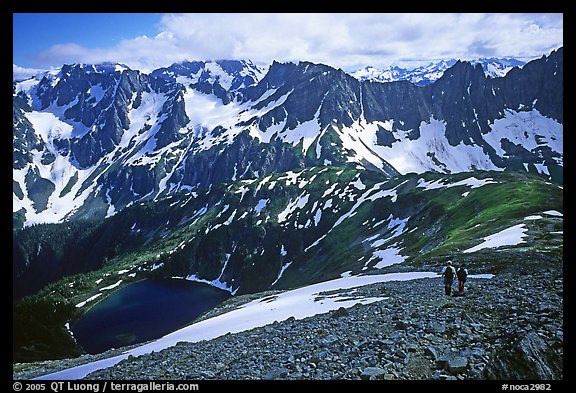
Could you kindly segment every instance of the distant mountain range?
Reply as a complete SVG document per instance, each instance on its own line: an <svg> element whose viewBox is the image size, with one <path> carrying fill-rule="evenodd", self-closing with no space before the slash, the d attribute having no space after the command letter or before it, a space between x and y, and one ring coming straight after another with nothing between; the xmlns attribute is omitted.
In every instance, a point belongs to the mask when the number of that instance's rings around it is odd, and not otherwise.
<svg viewBox="0 0 576 393"><path fill-rule="evenodd" d="M390 66L383 69L379 69L372 66L367 66L350 74L361 81L368 80L380 82L389 82L407 80L419 86L423 86L432 83L441 77L445 71L455 64L458 60L452 59L433 62L427 65L409 69L396 66ZM480 64L487 77L496 78L505 76L512 68L517 67L521 68L527 62L512 58L483 58L469 62L473 65Z"/></svg>

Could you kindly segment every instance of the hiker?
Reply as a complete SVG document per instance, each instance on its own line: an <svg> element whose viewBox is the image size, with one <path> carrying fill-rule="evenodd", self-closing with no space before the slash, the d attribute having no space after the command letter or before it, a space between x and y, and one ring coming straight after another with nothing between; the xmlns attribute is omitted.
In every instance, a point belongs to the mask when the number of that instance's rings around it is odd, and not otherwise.
<svg viewBox="0 0 576 393"><path fill-rule="evenodd" d="M460 294L463 294L464 290L464 285L466 281L468 275L468 271L466 268L464 263L462 263L458 269L456 273L458 280L458 289Z"/></svg>
<svg viewBox="0 0 576 393"><path fill-rule="evenodd" d="M452 265L452 261L448 260L447 264L442 270L442 275L444 279L445 295L451 295L451 292L453 280L455 275L456 275L456 271Z"/></svg>

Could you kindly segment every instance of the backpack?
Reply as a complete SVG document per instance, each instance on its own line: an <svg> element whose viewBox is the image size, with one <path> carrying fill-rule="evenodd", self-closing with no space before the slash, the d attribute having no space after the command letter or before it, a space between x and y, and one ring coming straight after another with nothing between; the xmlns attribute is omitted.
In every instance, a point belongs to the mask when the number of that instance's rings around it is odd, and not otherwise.
<svg viewBox="0 0 576 393"><path fill-rule="evenodd" d="M467 276L466 272L464 268L459 268L457 271L458 280L463 281L465 280Z"/></svg>
<svg viewBox="0 0 576 393"><path fill-rule="evenodd" d="M445 270L444 275L448 280L452 280L453 278L453 268L449 265L448 265Z"/></svg>

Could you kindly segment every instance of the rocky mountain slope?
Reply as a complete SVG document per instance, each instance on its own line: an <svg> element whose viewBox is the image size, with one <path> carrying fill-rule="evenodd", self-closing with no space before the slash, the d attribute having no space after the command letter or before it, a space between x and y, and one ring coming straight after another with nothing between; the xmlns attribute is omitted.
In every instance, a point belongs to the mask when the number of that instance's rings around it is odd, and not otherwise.
<svg viewBox="0 0 576 393"><path fill-rule="evenodd" d="M419 259L428 254L465 250L475 245L482 238L517 224L527 229L531 221L524 221L525 217L545 211L562 211L562 188L530 176L517 173L497 172L458 173L449 177L428 173L420 175L412 174L389 179L375 172L329 167L319 167L214 186L200 192L186 192L156 201L135 205L104 221L78 224L68 223L27 228L14 234L14 289L35 291L54 279L112 264L131 271L153 269L158 274L189 277L207 281L234 294L262 291L272 287L285 288L336 277L346 271L356 274L368 269Z"/></svg>
<svg viewBox="0 0 576 393"><path fill-rule="evenodd" d="M563 379L563 319L562 304L563 282L561 272L555 267L523 276L519 283L517 272L503 273L492 279L470 279L465 297L444 297L441 279L422 279L412 282L392 282L359 289L352 296L385 296L386 300L371 305L358 305L348 310L342 309L300 321L291 319L243 333L198 343L184 343L157 353L131 358L111 368L88 375L89 379L273 379L458 379L550 380ZM555 265L559 261L545 261Z"/></svg>
<svg viewBox="0 0 576 393"><path fill-rule="evenodd" d="M406 81L387 83L361 81L327 65L307 63L273 63L265 73L249 62L233 61L182 63L147 74L116 64L90 65L66 65L37 78L14 83L13 90L13 209L16 225L64 221L73 218L103 218L137 202L156 199L184 190L195 190L214 184L321 165L357 166L384 173L389 178L401 173L432 171L447 173L471 170L500 170L507 168L532 171L562 182L563 150L563 48L497 78L487 78L479 65L458 61L433 84L418 87Z"/></svg>

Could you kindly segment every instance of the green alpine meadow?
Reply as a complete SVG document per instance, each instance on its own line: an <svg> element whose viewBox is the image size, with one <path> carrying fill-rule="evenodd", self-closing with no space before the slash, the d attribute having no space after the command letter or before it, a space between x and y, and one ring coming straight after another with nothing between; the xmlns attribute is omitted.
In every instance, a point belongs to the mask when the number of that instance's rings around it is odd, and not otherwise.
<svg viewBox="0 0 576 393"><path fill-rule="evenodd" d="M542 256L561 267L563 251L563 187L531 174L518 172L474 171L448 175L429 173L403 175L390 179L373 172L351 168L318 167L219 185L206 190L182 193L155 201L136 204L103 221L37 225L14 231L15 254L24 265L41 269L51 263L64 266L66 261L79 259L37 293L18 300L14 305L14 360L27 361L79 355L82 351L64 325L71 325L93 305L92 298L104 288L121 280L119 287L148 278L186 277L219 285L237 296L265 291L294 288L340 277L345 272L354 275L367 273L418 270L440 270L443 260L450 259L465 262L470 270L496 274L507 269L510 258L521 258L527 266L537 264ZM466 253L489 236L515 226L521 226L521 235L508 244ZM55 271L46 270L40 276L49 277Z"/></svg>

